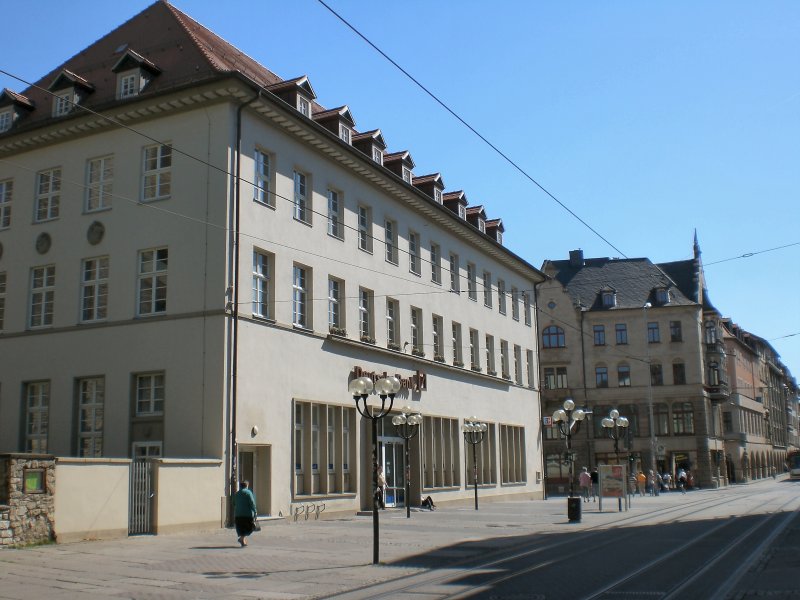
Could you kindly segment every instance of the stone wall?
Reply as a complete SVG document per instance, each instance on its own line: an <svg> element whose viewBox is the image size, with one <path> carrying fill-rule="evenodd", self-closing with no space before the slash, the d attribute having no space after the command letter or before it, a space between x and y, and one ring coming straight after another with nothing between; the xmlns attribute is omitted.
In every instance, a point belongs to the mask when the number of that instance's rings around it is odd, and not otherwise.
<svg viewBox="0 0 800 600"><path fill-rule="evenodd" d="M48 455L16 454L0 454L0 474L3 478L3 482L0 486L0 491L5 491L5 497L0 498L5 503L0 506L0 547L4 547L44 542L54 540L55 457ZM33 491L25 490L25 478L26 470L42 470L43 491Z"/></svg>

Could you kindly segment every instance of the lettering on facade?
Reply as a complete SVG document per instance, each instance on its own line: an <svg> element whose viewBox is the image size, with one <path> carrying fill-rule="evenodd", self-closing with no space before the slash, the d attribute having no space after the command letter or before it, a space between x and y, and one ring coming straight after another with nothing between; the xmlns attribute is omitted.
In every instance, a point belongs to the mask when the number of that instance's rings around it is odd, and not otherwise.
<svg viewBox="0 0 800 600"><path fill-rule="evenodd" d="M407 377L397 374L393 374L401 381L401 388L415 392L425 391L427 387L427 377L425 372L418 370L414 374ZM358 366L354 366L350 374L349 381L361 377L366 377L370 379L375 383L380 379L389 376L388 372L383 372L367 371Z"/></svg>

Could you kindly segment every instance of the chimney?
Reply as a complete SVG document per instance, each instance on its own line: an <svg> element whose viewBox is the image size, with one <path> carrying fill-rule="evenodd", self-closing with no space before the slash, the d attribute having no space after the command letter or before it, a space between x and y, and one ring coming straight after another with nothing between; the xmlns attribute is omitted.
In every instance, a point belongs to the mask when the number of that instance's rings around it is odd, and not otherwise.
<svg viewBox="0 0 800 600"><path fill-rule="evenodd" d="M584 265L584 258L583 251L580 249L576 250L569 251L569 263L571 267L579 268Z"/></svg>

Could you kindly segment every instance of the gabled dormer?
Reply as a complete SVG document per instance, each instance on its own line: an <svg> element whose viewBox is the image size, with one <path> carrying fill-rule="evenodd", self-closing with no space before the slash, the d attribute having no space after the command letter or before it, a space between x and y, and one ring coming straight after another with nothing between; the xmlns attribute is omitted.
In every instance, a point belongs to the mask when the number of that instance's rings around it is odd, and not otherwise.
<svg viewBox="0 0 800 600"><path fill-rule="evenodd" d="M607 309L609 308L613 308L617 306L617 292L613 287L609 286L605 286L599 290L598 294L600 302L600 306Z"/></svg>
<svg viewBox="0 0 800 600"><path fill-rule="evenodd" d="M112 72L117 75L116 88L116 99L122 99L139 96L154 77L161 73L160 69L148 59L128 47L112 68Z"/></svg>
<svg viewBox="0 0 800 600"><path fill-rule="evenodd" d="M466 210L467 221L478 229L483 233L486 233L486 215L483 205L478 205L480 206L468 207Z"/></svg>
<svg viewBox="0 0 800 600"><path fill-rule="evenodd" d="M383 165L383 158L386 145L379 128L368 132L354 134L352 138L352 145L368 156L379 165Z"/></svg>
<svg viewBox="0 0 800 600"><path fill-rule="evenodd" d="M0 94L0 134L9 131L23 114L34 110L34 104L29 98L6 88Z"/></svg>
<svg viewBox="0 0 800 600"><path fill-rule="evenodd" d="M434 174L426 175L412 178L412 184L423 192L439 204L443 204L443 191L446 187L440 173L436 173Z"/></svg>
<svg viewBox="0 0 800 600"><path fill-rule="evenodd" d="M82 77L64 68L50 85L47 90L53 94L52 99L53 103L52 116L57 117L66 115L73 111L74 107L82 102L90 93L94 91L94 86Z"/></svg>
<svg viewBox="0 0 800 600"><path fill-rule="evenodd" d="M502 245L503 241L504 226L501 219L497 218L499 219L487 220L485 226L486 230L486 234L493 239L498 243Z"/></svg>
<svg viewBox="0 0 800 600"><path fill-rule="evenodd" d="M443 205L450 210L459 216L462 220L466 220L466 213L468 202L466 195L463 191L459 190L459 191L450 192L443 194Z"/></svg>
<svg viewBox="0 0 800 600"><path fill-rule="evenodd" d="M658 286L652 290L652 295L656 305L662 306L670 303L672 296L671 291L668 287L664 286Z"/></svg>
<svg viewBox="0 0 800 600"><path fill-rule="evenodd" d="M311 118L312 114L312 103L316 99L316 95L307 76L303 76L289 80L286 80L269 86L264 89L271 92L292 106L302 114L307 117Z"/></svg>
<svg viewBox="0 0 800 600"><path fill-rule="evenodd" d="M384 166L410 184L412 184L413 178L413 169L415 165L413 160L408 150L388 154L384 154L383 161Z"/></svg>
<svg viewBox="0 0 800 600"><path fill-rule="evenodd" d="M350 112L346 105L336 108L313 113L313 119L321 125L336 135L347 144L351 144L355 123Z"/></svg>

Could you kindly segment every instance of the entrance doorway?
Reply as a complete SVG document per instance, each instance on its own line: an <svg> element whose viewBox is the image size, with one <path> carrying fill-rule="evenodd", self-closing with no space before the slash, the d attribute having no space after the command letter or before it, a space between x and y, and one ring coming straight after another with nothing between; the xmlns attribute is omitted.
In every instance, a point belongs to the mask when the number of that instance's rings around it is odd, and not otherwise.
<svg viewBox="0 0 800 600"><path fill-rule="evenodd" d="M406 502L405 494L406 476L405 451L404 440L400 438L390 438L384 437L379 439L379 454L386 480L385 503L387 507L406 507Z"/></svg>
<svg viewBox="0 0 800 600"><path fill-rule="evenodd" d="M240 482L246 480L250 482L250 486L256 498L257 511L259 516L271 516L271 446L253 445L248 446L240 445L238 456L238 478Z"/></svg>

